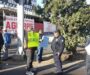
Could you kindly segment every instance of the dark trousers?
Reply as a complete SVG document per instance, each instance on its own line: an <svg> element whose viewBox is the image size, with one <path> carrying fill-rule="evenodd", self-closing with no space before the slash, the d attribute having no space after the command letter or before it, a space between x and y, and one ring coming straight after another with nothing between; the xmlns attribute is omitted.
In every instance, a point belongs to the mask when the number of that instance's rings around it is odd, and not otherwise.
<svg viewBox="0 0 90 75"><path fill-rule="evenodd" d="M5 60L9 59L8 58L8 50L10 45L9 44L5 44L5 50L3 58Z"/></svg>
<svg viewBox="0 0 90 75"><path fill-rule="evenodd" d="M62 64L61 59L61 55L56 54L56 52L54 52L54 58L55 66L57 70L56 69L57 73L62 73Z"/></svg>
<svg viewBox="0 0 90 75"><path fill-rule="evenodd" d="M3 45L0 45L0 63L1 61L1 52Z"/></svg>
<svg viewBox="0 0 90 75"><path fill-rule="evenodd" d="M33 65L35 51L37 49L29 49L27 50L26 50L27 62L27 71L30 71L33 67L32 63Z"/></svg>
<svg viewBox="0 0 90 75"><path fill-rule="evenodd" d="M42 61L42 57L43 51L43 47L38 47L38 54L37 52L38 56L38 61Z"/></svg>
<svg viewBox="0 0 90 75"><path fill-rule="evenodd" d="M86 60L86 65L87 71L87 75L90 75L90 55L87 55Z"/></svg>

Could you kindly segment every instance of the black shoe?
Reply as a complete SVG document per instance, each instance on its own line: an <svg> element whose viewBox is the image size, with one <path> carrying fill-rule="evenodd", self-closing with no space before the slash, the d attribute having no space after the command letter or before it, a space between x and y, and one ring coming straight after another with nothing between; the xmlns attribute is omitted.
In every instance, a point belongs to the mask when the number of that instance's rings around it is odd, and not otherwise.
<svg viewBox="0 0 90 75"><path fill-rule="evenodd" d="M40 63L44 60L42 59L37 61L39 62L37 63Z"/></svg>
<svg viewBox="0 0 90 75"><path fill-rule="evenodd" d="M41 63L43 61L39 60L38 59L38 63Z"/></svg>
<svg viewBox="0 0 90 75"><path fill-rule="evenodd" d="M41 61L44 61L42 58Z"/></svg>

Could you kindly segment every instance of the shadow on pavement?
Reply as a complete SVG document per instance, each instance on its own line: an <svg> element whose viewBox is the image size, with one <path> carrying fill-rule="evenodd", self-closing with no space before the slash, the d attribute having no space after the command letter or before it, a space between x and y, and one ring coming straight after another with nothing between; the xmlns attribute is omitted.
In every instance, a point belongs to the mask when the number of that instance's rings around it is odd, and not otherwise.
<svg viewBox="0 0 90 75"><path fill-rule="evenodd" d="M43 74L44 75L58 75L56 74L52 72L53 73ZM64 73L63 75L70 75L72 74L68 74Z"/></svg>
<svg viewBox="0 0 90 75"><path fill-rule="evenodd" d="M54 71L56 70L54 70L55 68L54 64L50 64L46 66L44 66L37 68L37 72L40 72L46 70L46 73L42 74L45 75L55 75ZM69 74L68 73L80 68L81 67L85 65L85 61L82 62L72 65L74 64L72 64L69 66L63 69L64 71L64 75L71 75ZM18 61L11 58L10 60L6 61L5 60L5 64L7 61L8 64L8 66L7 64L5 68L9 68L17 66L22 65L26 63L26 61ZM11 72L0 73L0 75L13 75L11 74L15 75L25 75L25 69L16 69L18 70L14 70L10 73ZM78 60L84 59L85 55L84 57L84 54L79 54L75 57L78 59L74 59L71 61L67 61L63 62L63 65L70 63L74 63L76 61L80 61ZM44 57L45 62L46 61L54 57L52 56L54 55L51 55L47 57ZM49 71L50 68L50 73ZM17 74L17 73L18 73L19 74ZM46 74L47 73L49 74Z"/></svg>
<svg viewBox="0 0 90 75"><path fill-rule="evenodd" d="M45 61L49 60L53 58L53 55L51 55L47 57L43 57L44 61Z"/></svg>
<svg viewBox="0 0 90 75"><path fill-rule="evenodd" d="M51 72L53 73L43 74L44 75L55 75L55 73Z"/></svg>
<svg viewBox="0 0 90 75"><path fill-rule="evenodd" d="M54 64L51 64L49 65L37 68L37 70L38 72L49 69L54 68Z"/></svg>
<svg viewBox="0 0 90 75"><path fill-rule="evenodd" d="M77 69L79 69L79 68L84 66L85 65L85 61L79 63L78 64L72 65L68 67L63 69L65 73L68 73Z"/></svg>
<svg viewBox="0 0 90 75"><path fill-rule="evenodd" d="M85 65L85 61L72 65L70 65L70 66L63 69L64 73L64 75L68 75L68 73L78 69L81 67L83 67ZM52 72L56 70L53 70L55 68L54 64L51 64L49 65L37 68L38 73L39 72L45 70L47 70L47 72L48 73L50 74L46 74L43 75L48 75L53 74L51 75L56 75L53 73L49 73L48 71L48 69L51 69L52 71ZM70 74L69 73L69 75L70 75ZM51 72L51 71L50 71L50 72Z"/></svg>

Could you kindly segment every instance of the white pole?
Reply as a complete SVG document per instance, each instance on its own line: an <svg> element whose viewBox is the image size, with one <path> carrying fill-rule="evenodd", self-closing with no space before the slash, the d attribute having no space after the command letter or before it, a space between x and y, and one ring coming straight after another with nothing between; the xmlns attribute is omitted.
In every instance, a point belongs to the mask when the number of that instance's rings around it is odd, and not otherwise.
<svg viewBox="0 0 90 75"><path fill-rule="evenodd" d="M24 30L24 13L23 0L20 0L20 2L21 3L17 4L17 33L19 40L19 44L18 51L20 55L23 53L23 42L24 34L23 36ZM21 43L21 47L20 45Z"/></svg>
<svg viewBox="0 0 90 75"><path fill-rule="evenodd" d="M4 17L3 24L3 29L5 30L6 29L5 18L5 11L3 9L3 19Z"/></svg>

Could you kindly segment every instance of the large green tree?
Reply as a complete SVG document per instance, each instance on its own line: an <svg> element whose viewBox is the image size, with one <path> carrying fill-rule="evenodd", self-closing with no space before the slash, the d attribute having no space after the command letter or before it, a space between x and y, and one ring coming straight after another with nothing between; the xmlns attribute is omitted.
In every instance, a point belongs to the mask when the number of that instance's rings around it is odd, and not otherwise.
<svg viewBox="0 0 90 75"><path fill-rule="evenodd" d="M44 11L45 15L45 17L49 18L51 21L51 22L56 24L57 25L57 29L58 27L61 31L61 32L64 36L66 41L65 42L66 48L68 51L72 51L73 54L76 53L76 47L78 44L82 44L85 43L85 39L88 34L89 36L90 30L90 7L88 6L86 6L85 0L48 0L45 5ZM48 15L49 13L49 17Z"/></svg>

